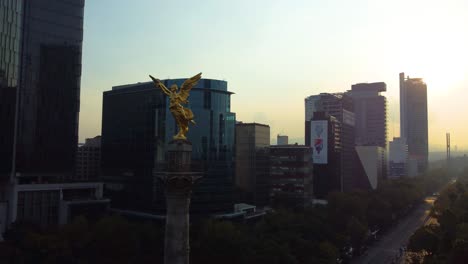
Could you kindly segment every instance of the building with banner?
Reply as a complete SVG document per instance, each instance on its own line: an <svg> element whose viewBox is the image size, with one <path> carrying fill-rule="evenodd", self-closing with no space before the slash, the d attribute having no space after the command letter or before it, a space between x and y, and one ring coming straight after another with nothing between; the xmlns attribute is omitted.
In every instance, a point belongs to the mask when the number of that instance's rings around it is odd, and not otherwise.
<svg viewBox="0 0 468 264"><path fill-rule="evenodd" d="M339 191L350 191L355 188L354 183L353 172L356 161L354 130L355 126L355 118L354 114L353 101L351 97L342 93L333 94L327 93L320 93L322 94L310 96L305 99L305 144L312 147L321 140L317 135L317 131L313 131L317 126L312 127L312 120L328 120L327 116L335 118L333 122L334 126L332 131L327 132L329 138L331 133L337 133L339 135L334 146L339 149L340 160L339 164L330 165L328 162L329 167L339 165L340 177ZM326 165L323 163L324 156L318 154L318 148L314 153L319 160L314 160L314 164L321 165ZM317 142L313 142L313 135L316 135ZM322 112L323 114L316 115L317 112ZM319 172L315 177L321 177ZM332 184L334 189L337 186ZM328 129L331 129L329 124Z"/></svg>
<svg viewBox="0 0 468 264"><path fill-rule="evenodd" d="M341 176L341 123L334 117L329 115L324 112L315 112L310 124L311 124L311 134L312 154L314 166L313 168L314 174L313 186L315 198L324 199L330 191L343 191L343 180Z"/></svg>

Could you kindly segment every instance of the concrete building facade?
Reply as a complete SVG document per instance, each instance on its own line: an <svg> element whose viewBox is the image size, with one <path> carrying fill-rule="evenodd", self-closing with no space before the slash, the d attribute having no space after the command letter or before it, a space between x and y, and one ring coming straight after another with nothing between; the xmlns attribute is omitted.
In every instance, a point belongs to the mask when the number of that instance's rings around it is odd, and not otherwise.
<svg viewBox="0 0 468 264"><path fill-rule="evenodd" d="M241 197L243 202L262 206L269 204L270 186L270 172L268 148L270 145L270 126L256 123L236 123L236 174L235 181L236 185L241 191L243 197Z"/></svg>
<svg viewBox="0 0 468 264"><path fill-rule="evenodd" d="M289 143L288 136L286 135L282 135L278 134L277 137L277 145L288 145Z"/></svg>
<svg viewBox="0 0 468 264"><path fill-rule="evenodd" d="M399 178L403 177L408 176L408 146L403 138L394 138L389 144L389 160L388 164L389 168L389 178Z"/></svg>
<svg viewBox="0 0 468 264"><path fill-rule="evenodd" d="M309 203L313 195L313 172L312 151L311 147L302 145L290 145L286 146L270 146L271 172L271 181L272 183L271 196L274 203L279 203L292 206L302 207Z"/></svg>
<svg viewBox="0 0 468 264"><path fill-rule="evenodd" d="M88 138L83 145L79 146L77 150L75 175L73 179L76 181L94 181L98 180L100 175L101 159L101 136L97 136L93 138Z"/></svg>
<svg viewBox="0 0 468 264"><path fill-rule="evenodd" d="M352 85L352 89L346 93L353 99L355 119L355 143L359 146L379 146L386 149L387 143L387 102L385 96L381 95L381 92L386 92L386 84L382 82L378 82L376 83L361 83Z"/></svg>

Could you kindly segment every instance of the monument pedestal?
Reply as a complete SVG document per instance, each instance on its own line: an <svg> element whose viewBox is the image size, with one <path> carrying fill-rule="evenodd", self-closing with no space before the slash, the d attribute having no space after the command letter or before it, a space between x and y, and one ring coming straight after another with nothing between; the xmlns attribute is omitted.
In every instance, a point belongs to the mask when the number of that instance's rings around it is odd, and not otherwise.
<svg viewBox="0 0 468 264"><path fill-rule="evenodd" d="M174 140L169 143L167 153L167 171L158 173L159 179L164 183L166 199L166 226L165 241L164 264L189 264L189 212L190 200L193 186L197 180L201 178L202 174L198 172L191 172L191 162L192 146L190 142L186 140Z"/></svg>

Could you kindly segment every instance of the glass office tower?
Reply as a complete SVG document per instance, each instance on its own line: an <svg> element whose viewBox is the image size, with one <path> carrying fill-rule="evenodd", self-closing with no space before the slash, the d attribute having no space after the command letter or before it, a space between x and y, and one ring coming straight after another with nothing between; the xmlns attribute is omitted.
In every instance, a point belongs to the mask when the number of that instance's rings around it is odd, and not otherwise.
<svg viewBox="0 0 468 264"><path fill-rule="evenodd" d="M28 0L23 2L20 71L20 86L18 102L16 146L16 175L20 177L20 182L27 182L29 177L56 177L60 179L71 177L73 170L78 138L78 126L81 68L81 55L83 35L84 0L67 1L61 0L48 1L40 0Z"/></svg>
<svg viewBox="0 0 468 264"><path fill-rule="evenodd" d="M127 208L142 210L151 208L154 184L153 177L153 170L158 162L164 161L164 152L165 134L164 125L166 117L166 102L165 95L154 87L152 83L139 84L113 87L111 91L104 92L103 99L102 126L101 151L101 165L102 179L105 183L107 195L111 197L114 207Z"/></svg>
<svg viewBox="0 0 468 264"><path fill-rule="evenodd" d="M113 87L111 91L104 92L102 128L102 163L103 179L106 184L106 189L111 192L114 204L128 208L147 210L156 209L163 210L165 203L162 187L154 177L154 172L163 169L165 150L166 146L177 132L177 126L168 108L168 98L150 82ZM194 112L196 125L190 127L187 136L193 147L192 158L195 165L204 172L204 178L195 186L192 201L191 209L192 213L223 212L232 209L232 191L234 144L235 114L230 111L230 97L232 93L227 90L227 82L217 80L201 79L191 92L189 99L189 108ZM168 88L173 84L181 85L185 79L161 80Z"/></svg>
<svg viewBox="0 0 468 264"><path fill-rule="evenodd" d="M199 183L195 185L192 198L191 212L195 213L212 212L225 212L233 209L232 196L234 172L234 161L235 113L231 112L230 98L233 93L228 91L226 81L207 79L201 79L195 87L193 88L189 98L189 108L193 111L197 125L190 128L187 136L193 147L192 158L194 162L199 163L205 173L203 178ZM166 142L172 141L172 136L176 134L177 130L175 121L172 117L170 111L166 111ZM180 88L185 79L163 80L167 88L176 83Z"/></svg>
<svg viewBox="0 0 468 264"><path fill-rule="evenodd" d="M0 232L4 230L5 225L16 220L37 220L34 216L46 217L46 212L43 207L30 206L25 214L21 211L20 200L24 193L47 191L48 185L39 183L52 183L72 178L78 138L78 123L81 68L81 56L83 33L84 0L1 0L0 5L0 214ZM35 191L27 190L27 183L35 183Z"/></svg>
<svg viewBox="0 0 468 264"><path fill-rule="evenodd" d="M12 168L13 154L14 130L15 119L16 97L18 85L19 73L20 44L21 28L22 1L1 1L0 4L0 128L0 181L4 181L8 180Z"/></svg>

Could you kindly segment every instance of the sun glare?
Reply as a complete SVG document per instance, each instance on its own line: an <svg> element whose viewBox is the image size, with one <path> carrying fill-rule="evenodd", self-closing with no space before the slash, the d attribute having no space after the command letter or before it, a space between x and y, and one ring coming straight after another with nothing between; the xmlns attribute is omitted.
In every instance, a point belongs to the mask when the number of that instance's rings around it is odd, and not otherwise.
<svg viewBox="0 0 468 264"><path fill-rule="evenodd" d="M435 34L424 38L407 38L408 42L399 45L399 49L394 53L398 53L392 59L397 67L403 71L411 77L424 79L428 86L428 93L435 95L442 95L447 94L455 88L459 86L468 74L468 52L465 46L466 41L465 36L459 36Z"/></svg>

